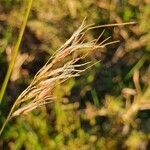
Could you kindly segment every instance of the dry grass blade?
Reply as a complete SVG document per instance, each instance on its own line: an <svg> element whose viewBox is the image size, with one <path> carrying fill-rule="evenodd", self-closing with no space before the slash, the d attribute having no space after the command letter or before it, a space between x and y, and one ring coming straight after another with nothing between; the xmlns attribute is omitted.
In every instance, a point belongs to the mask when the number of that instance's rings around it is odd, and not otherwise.
<svg viewBox="0 0 150 150"><path fill-rule="evenodd" d="M44 104L45 100L45 97L49 96L49 97L53 98L52 94L56 84L58 80L62 83L68 79L74 77L79 76L82 71L84 71L84 69L77 69L81 67L82 67L86 68L89 63L81 64L77 64L78 60L82 59L86 54L96 49L103 47L103 43L96 45L95 40L92 42L82 43L81 35L85 35L84 34L88 27L83 24L85 23L82 23L80 27L78 29L66 43L55 53L45 65L44 67L40 69L33 80L33 81L25 91L23 91L16 101L16 105L20 105L21 107L21 104L26 102L29 104L28 100L29 101L34 101L35 106L37 102L38 105L39 98L41 100L42 99ZM83 49L85 53L81 53Z"/></svg>
<svg viewBox="0 0 150 150"><path fill-rule="evenodd" d="M105 43L110 37L99 44L97 44L102 35L103 35L104 31L101 34L98 38L92 41L88 42L84 42L83 36L84 37L87 31L94 28L94 26L92 25L86 26L84 20L83 22L79 28L74 33L71 37L64 45L60 47L48 61L38 72L35 76L32 82L20 95L17 99L12 107L8 116L1 129L0 133L0 135L3 130L5 126L10 119L11 118L29 112L38 107L53 101L54 97L53 98L53 93L58 82L61 84L70 78L78 76L89 67L90 62L81 64L83 63L78 64L79 60L83 59L84 58L88 55L92 53L95 49L100 49L108 45L119 41L116 41ZM99 27L95 27L97 28L101 27L100 25ZM90 67L92 66L91 64Z"/></svg>

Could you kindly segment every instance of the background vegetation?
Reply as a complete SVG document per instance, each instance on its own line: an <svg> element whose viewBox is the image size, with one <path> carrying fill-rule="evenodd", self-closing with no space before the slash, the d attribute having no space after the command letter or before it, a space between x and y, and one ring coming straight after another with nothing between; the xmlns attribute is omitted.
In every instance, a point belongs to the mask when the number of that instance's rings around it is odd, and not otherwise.
<svg viewBox="0 0 150 150"><path fill-rule="evenodd" d="M82 74L82 76L68 81L64 84L57 87L54 94L59 98L52 103L41 107L27 114L17 117L9 122L3 132L0 139L0 149L75 149L79 148L84 149L139 149L144 150L149 148L150 130L150 32L150 4L148 0L77 0L35 0L33 4L22 41L12 74L3 100L0 107L0 123L3 123L14 101L19 95L31 82L37 71L45 64L48 59L72 34L80 25L84 18L87 17L86 24L91 24L99 25L104 24L137 21L136 25L112 27L106 28L102 38L102 40L110 36L115 40L120 40L120 43L115 44L108 46L93 54L91 58L93 61L98 60L102 61ZM12 53L15 44L21 27L27 5L27 0L0 0L0 88L4 79ZM88 32L87 39L90 40L96 38L100 35L103 29L96 29Z"/></svg>

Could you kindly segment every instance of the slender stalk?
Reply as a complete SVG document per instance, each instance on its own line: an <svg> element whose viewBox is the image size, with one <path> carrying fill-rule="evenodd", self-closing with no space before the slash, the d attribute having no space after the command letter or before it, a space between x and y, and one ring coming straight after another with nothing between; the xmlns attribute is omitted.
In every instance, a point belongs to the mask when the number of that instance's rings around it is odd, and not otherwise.
<svg viewBox="0 0 150 150"><path fill-rule="evenodd" d="M6 125L10 119L10 117L16 105L16 101L17 102L16 100L12 107L8 115L1 128L0 129L0 137Z"/></svg>
<svg viewBox="0 0 150 150"><path fill-rule="evenodd" d="M90 30L99 28L108 27L112 27L119 26L132 25L137 24L137 22L124 22L126 23L121 23L107 24L95 26L93 26L87 29Z"/></svg>
<svg viewBox="0 0 150 150"><path fill-rule="evenodd" d="M32 5L33 0L29 0L28 6L27 9L23 23L21 28L17 42L14 48L14 49L11 60L9 64L9 65L4 81L1 88L0 95L0 104L2 100L5 93L8 82L14 66L17 55L19 50L20 44L22 40L23 35L27 22L29 15Z"/></svg>

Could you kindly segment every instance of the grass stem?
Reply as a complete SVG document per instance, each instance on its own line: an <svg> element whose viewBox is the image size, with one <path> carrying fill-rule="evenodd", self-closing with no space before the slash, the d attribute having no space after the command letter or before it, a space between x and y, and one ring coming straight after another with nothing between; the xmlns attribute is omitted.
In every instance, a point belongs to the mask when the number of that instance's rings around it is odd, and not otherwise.
<svg viewBox="0 0 150 150"><path fill-rule="evenodd" d="M19 50L20 44L22 40L23 35L27 22L29 15L32 5L33 0L29 0L28 6L27 9L23 22L22 26L20 30L19 36L16 44L14 48L14 49L11 60L9 64L9 65L4 81L1 88L0 95L0 104L4 96L8 82L14 66L16 58L17 58L17 55Z"/></svg>

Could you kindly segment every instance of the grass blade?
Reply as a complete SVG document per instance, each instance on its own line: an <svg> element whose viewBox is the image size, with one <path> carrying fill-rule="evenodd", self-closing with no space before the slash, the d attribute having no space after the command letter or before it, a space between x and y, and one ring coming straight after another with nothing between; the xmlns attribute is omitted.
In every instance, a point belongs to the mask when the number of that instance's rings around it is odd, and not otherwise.
<svg viewBox="0 0 150 150"><path fill-rule="evenodd" d="M0 104L2 100L5 93L8 82L14 66L17 55L19 50L20 44L22 40L23 35L27 22L28 18L32 5L33 0L29 0L28 6L27 9L23 23L22 27L21 28L17 42L14 48L14 50L12 56L7 72L3 83L1 88L0 95Z"/></svg>

